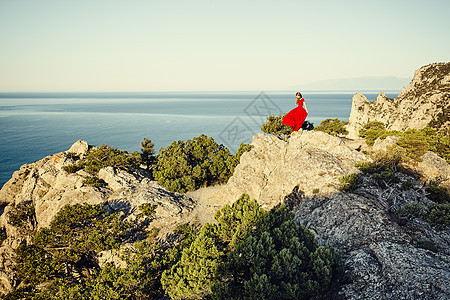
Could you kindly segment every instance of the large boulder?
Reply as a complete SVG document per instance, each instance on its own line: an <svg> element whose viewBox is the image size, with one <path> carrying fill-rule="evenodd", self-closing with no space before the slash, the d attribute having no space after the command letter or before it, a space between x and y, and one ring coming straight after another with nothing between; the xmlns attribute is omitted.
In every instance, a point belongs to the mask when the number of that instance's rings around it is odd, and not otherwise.
<svg viewBox="0 0 450 300"><path fill-rule="evenodd" d="M274 136L261 134L256 134L252 141L253 149L243 154L238 165L235 170L234 174L225 186L208 188L189 193L187 194L201 202L221 205L234 202L241 194L246 193L252 198L257 200L264 207L269 209L281 203L286 195L292 192L294 186L299 186L307 195L336 193L339 183L339 177L356 172L355 163L368 160L367 156L351 148L341 139L319 131L300 131L286 142Z"/></svg>

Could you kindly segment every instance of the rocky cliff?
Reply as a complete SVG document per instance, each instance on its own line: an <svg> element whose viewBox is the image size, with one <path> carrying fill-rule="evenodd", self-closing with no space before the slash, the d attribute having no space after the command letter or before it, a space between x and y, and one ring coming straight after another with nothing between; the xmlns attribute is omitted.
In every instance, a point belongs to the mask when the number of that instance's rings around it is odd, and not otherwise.
<svg viewBox="0 0 450 300"><path fill-rule="evenodd" d="M12 274L13 260L13 249L17 248L22 241L30 239L29 231L35 231L40 228L48 226L58 211L66 205L73 205L82 203L95 204L101 204L110 211L121 211L124 215L124 219L133 222L143 222L138 216L141 212L140 206L146 203L156 206L155 218L149 227L161 229L161 235L171 232L177 225L191 220L190 213L195 205L194 201L182 194L169 192L157 183L138 173L128 173L120 169L109 167L100 170L98 177L106 183L103 187L97 188L83 184L83 180L90 175L82 170L75 173L68 173L61 168L73 163L72 154L84 155L89 147L85 141L77 141L68 151L51 155L31 164L23 165L3 187L0 191L0 203L2 208L0 218L0 226L6 235L6 239L2 241L0 248L0 292L4 293L10 290L14 281ZM9 214L14 207L28 202L33 207L35 218L25 229L12 225L9 218ZM114 261L120 261L119 255L112 255L111 251L98 254L99 262Z"/></svg>
<svg viewBox="0 0 450 300"><path fill-rule="evenodd" d="M397 209L414 202L425 206L430 204L424 184L413 177L396 172L396 182L382 185L372 180L372 176L360 174L358 186L351 192L340 192L340 177L360 172L354 165L358 162L371 160L368 156L352 148L341 139L321 132L305 131L293 136L287 141L262 134L255 135L252 142L253 149L242 156L234 174L226 185L199 189L186 195L168 192L156 182L150 180L141 174L127 172L110 167L101 169L98 175L106 184L99 188L83 185L84 171L69 174L61 167L73 163L70 152L82 155L88 148L87 143L79 141L68 151L49 156L32 164L22 166L5 185L0 192L0 197L3 208L0 224L6 230L6 238L0 247L1 291L6 293L14 283L11 270L13 263L13 251L28 235L9 223L8 212L20 203L32 203L36 215L32 230L47 226L60 208L67 204L86 203L100 203L111 209L122 211L126 219L139 222L140 205L147 203L156 205L155 219L147 226L162 228L161 235L170 232L178 224L185 222L211 222L217 209L236 200L243 193L247 193L267 209L284 202L295 212L297 221L311 229L321 243L333 246L341 254L345 273L338 292L339 296L346 299L380 299L389 297L407 299L446 299L450 293L448 283L450 279L450 230L437 230L419 218L407 220L397 218L394 213ZM450 178L450 167L445 161L428 158L431 165L435 162L437 172L429 172L429 179L444 175ZM98 253L99 264L109 261L120 263L119 255L110 252ZM427 153L431 158L436 156L432 153Z"/></svg>
<svg viewBox="0 0 450 300"><path fill-rule="evenodd" d="M313 231L320 243L334 247L342 257L344 274L335 297L346 299L448 299L450 295L450 228L433 226L422 217L411 214L402 215L397 213L408 206L423 210L432 206L437 197L426 186L425 181L439 182L450 190L450 164L430 151L424 154L420 162L408 164L409 173L405 174L396 169L391 172L362 173L354 164L373 160L357 148L352 140L335 137L319 131L301 131L286 141L260 133L253 137L252 149L242 155L240 162L227 184L205 188L183 194L169 192L155 181L150 180L144 170L131 173L119 168L105 167L96 174L102 185L96 187L86 184L85 178L92 176L82 169L72 174L63 169L73 164L76 156L83 157L90 147L85 141L78 141L68 151L51 155L31 164L23 165L0 190L0 293L6 293L16 285L12 270L14 265L14 251L22 242L31 240L31 232L47 227L63 206L84 203L99 204L108 210L120 212L123 220L135 223L147 230L159 227L161 240L179 224L190 222L212 222L215 212L226 204L232 204L242 193L247 193L265 208L270 209L284 202L295 213L297 221ZM410 85L395 99L387 99L382 92L374 103L369 103L363 95L355 94L349 126L350 136L357 136L360 127L367 122L375 120L385 122L389 129L421 128L428 125L444 130L449 126L448 114L450 89L449 80L449 64L434 64L418 69ZM121 266L120 251L107 250L95 254L100 266L109 261ZM11 222L11 212L22 205L31 212L24 227ZM144 204L156 206L155 214L149 223L141 217ZM376 141L372 150L384 150L396 141L395 137ZM354 179L352 188L342 191L343 177ZM121 246L131 247L130 243Z"/></svg>
<svg viewBox="0 0 450 300"><path fill-rule="evenodd" d="M388 98L382 91L374 102L370 102L362 93L357 93L353 98L351 112L347 129L349 132L348 137L354 139L358 138L359 131L367 122L374 121L384 122L389 130L398 130L402 131L408 128L420 129L429 126L437 129L445 134L450 135L450 63L436 63L422 67L416 71L410 84L402 90L396 99Z"/></svg>
<svg viewBox="0 0 450 300"><path fill-rule="evenodd" d="M403 206L415 203L425 206L430 204L424 184L414 177L396 172L395 183L381 184L373 180L373 175L360 174L358 187L351 192L341 192L339 177L359 172L354 163L370 160L368 156L351 148L342 139L320 132L304 131L292 137L286 142L275 137L258 134L254 136L252 143L254 147L250 152L243 154L234 174L225 186L201 189L187 194L200 203L205 203L221 205L232 202L240 194L247 193L265 207L270 208L284 202L295 212L298 222L310 228L322 243L335 247L342 255L345 268L345 278L339 294L346 299L446 299L450 294L448 283L450 279L450 230L438 231L422 220L416 219L406 222L397 218L394 212ZM415 170L430 180L436 180L439 176L450 180L450 165L429 151L420 165L414 164Z"/></svg>

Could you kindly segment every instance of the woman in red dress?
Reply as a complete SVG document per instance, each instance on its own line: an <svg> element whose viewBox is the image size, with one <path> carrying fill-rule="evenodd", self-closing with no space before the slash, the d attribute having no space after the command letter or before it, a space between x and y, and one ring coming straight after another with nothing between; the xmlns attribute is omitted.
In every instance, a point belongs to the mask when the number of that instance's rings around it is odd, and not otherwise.
<svg viewBox="0 0 450 300"><path fill-rule="evenodd" d="M297 107L292 110L283 118L282 123L288 126L291 126L295 132L296 131L299 130L302 126L308 114L308 111L306 107L305 101L302 97L301 93L297 91L296 96L297 99L296 102Z"/></svg>

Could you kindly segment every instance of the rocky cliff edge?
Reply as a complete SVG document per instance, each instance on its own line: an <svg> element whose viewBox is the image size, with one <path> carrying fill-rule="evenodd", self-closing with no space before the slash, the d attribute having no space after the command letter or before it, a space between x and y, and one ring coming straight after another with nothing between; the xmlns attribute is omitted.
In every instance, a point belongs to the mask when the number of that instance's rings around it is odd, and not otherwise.
<svg viewBox="0 0 450 300"><path fill-rule="evenodd" d="M321 243L335 247L342 256L345 273L339 295L345 299L447 299L450 294L448 283L450 279L450 230L437 230L424 221L417 218L407 221L399 219L394 213L400 208L413 203L423 206L431 205L424 183L411 176L396 171L394 181L386 184L377 183L372 175L361 174L354 163L368 161L369 157L349 146L344 140L321 132L303 131L293 136L286 142L272 136L258 134L253 137L253 149L242 156L234 174L226 185L201 189L187 194L201 205L206 205L200 211L213 210L235 200L241 193L247 193L267 209L284 202L295 212L297 221L312 230ZM414 164L418 176L432 180L438 178L450 179L450 165L433 153L428 151L420 164ZM357 188L350 192L340 192L340 177L359 172Z"/></svg>
<svg viewBox="0 0 450 300"><path fill-rule="evenodd" d="M31 202L35 208L37 228L47 226L60 208L67 204L86 203L101 203L116 210L122 210L129 220L135 220L142 203L156 204L155 220L149 225L168 232L178 224L186 222L201 222L212 221L214 213L223 205L232 203L243 193L247 193L267 209L284 202L295 212L297 221L311 229L321 243L333 246L341 255L344 268L344 274L338 293L343 299L447 299L450 294L450 231L446 229L439 231L421 219L401 220L394 215L396 209L415 202L422 206L430 204L424 184L411 176L396 172L394 182L384 185L374 182L372 176L360 174L358 186L351 192L340 192L340 177L359 172L354 163L371 160L368 156L350 147L344 140L321 132L303 130L286 141L259 133L252 138L253 149L243 154L234 174L225 185L206 188L184 194L171 193L142 174L130 173L110 167L100 170L98 176L107 184L100 188L83 185L84 171L69 174L61 168L74 162L66 152L49 156L32 164L22 166L5 185L0 192L0 199L3 209L0 219L0 224L6 231L6 237L0 248L0 286L2 293L10 290L13 283L11 268L13 264L13 249L28 236L8 222L8 213L14 205L25 202ZM450 167L445 161L429 159L430 164L436 163L438 172L430 172L430 176L450 176ZM69 150L82 155L90 148L85 142L79 141ZM114 260L114 254L107 258L99 252L99 261ZM436 154L428 153L433 159Z"/></svg>
<svg viewBox="0 0 450 300"><path fill-rule="evenodd" d="M375 101L371 102L362 94L358 93L354 95L347 129L349 132L348 137L354 139L358 138L359 130L367 123L373 121L383 122L387 125L387 129L403 131L409 128L417 129L421 129L427 126L434 128L447 135L450 135L450 63L436 63L421 67L416 71L412 80L408 86L403 89L396 99L388 98L383 91L380 93Z"/></svg>

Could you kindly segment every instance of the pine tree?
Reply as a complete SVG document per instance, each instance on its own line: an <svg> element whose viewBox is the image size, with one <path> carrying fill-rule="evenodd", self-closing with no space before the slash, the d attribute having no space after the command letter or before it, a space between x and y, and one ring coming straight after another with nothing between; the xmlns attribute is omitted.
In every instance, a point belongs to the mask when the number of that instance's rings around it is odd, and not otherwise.
<svg viewBox="0 0 450 300"><path fill-rule="evenodd" d="M296 224L293 219L293 215L283 207L270 211L257 225L255 230L251 232L246 238L238 243L235 250L229 253L221 279L213 288L212 299L308 299L317 295L328 288L332 280L332 276L336 273L337 259L331 249L319 246L312 233L304 227Z"/></svg>
<svg viewBox="0 0 450 300"><path fill-rule="evenodd" d="M141 148L142 154L141 153L142 161L146 164L147 170L150 170L150 166L152 166L156 163L156 159L154 155L155 152L154 147L154 143L152 143L151 139L144 138L144 140L141 144L142 150Z"/></svg>
<svg viewBox="0 0 450 300"><path fill-rule="evenodd" d="M213 138L203 134L188 141L175 141L160 151L157 157L157 165L153 173L154 177L158 182L169 190L182 193L202 187L218 184L226 183L232 174L237 164L242 153L251 149L249 145L241 144L238 153L232 155L229 150L224 145L216 143Z"/></svg>
<svg viewBox="0 0 450 300"><path fill-rule="evenodd" d="M161 281L171 299L202 299L206 295L210 294L210 288L217 280L219 266L222 261L223 253L220 248L217 238L217 226L206 223L202 228L199 235L189 247L183 250L180 261L171 268L163 273Z"/></svg>
<svg viewBox="0 0 450 300"><path fill-rule="evenodd" d="M285 140L289 137L292 132L292 127L284 125L282 122L282 120L286 114L283 114L278 116L272 115L271 115L266 118L266 122L261 126L261 130L265 133L274 135L280 138L281 139Z"/></svg>

